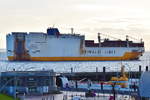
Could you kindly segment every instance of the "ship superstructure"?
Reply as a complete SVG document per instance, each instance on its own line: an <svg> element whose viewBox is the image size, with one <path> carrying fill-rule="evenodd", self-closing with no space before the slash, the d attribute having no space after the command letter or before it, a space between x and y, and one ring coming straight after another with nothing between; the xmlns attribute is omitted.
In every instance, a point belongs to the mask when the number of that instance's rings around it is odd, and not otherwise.
<svg viewBox="0 0 150 100"><path fill-rule="evenodd" d="M125 40L113 40L105 39L102 41L100 33L98 35L98 43L95 43L94 40L85 40L85 36L84 35L76 34L60 34L59 30L56 28L47 28L47 33L37 32L28 32L30 33L24 32L11 32L13 33L7 35L7 55L9 60L19 60L40 61L95 61L104 60L102 61L109 60L132 60L139 59L139 57L143 54L144 50L144 43L143 41L136 43L133 42L128 39L128 35Z"/></svg>

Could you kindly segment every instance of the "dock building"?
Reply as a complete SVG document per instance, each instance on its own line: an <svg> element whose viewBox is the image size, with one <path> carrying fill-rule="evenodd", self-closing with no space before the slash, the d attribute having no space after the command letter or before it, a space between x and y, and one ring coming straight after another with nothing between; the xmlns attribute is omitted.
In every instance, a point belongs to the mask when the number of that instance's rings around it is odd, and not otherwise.
<svg viewBox="0 0 150 100"><path fill-rule="evenodd" d="M52 93L56 91L57 91L56 80L56 73L52 70L48 70L50 71L17 71L3 72L1 73L0 84L0 88L1 86L0 90L1 92L6 93L10 95L22 94L31 95L47 94Z"/></svg>

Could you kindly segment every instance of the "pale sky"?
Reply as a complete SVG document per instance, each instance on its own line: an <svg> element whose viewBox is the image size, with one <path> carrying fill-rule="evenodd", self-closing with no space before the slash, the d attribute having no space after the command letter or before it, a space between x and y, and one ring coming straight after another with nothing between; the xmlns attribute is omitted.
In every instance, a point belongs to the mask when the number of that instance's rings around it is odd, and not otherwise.
<svg viewBox="0 0 150 100"><path fill-rule="evenodd" d="M138 39L142 38L145 42L145 46L146 50L150 50L150 45L149 47L150 41L150 0L0 0L0 48L5 48L6 46L6 39L5 41L6 34L12 32L17 31L32 32L30 31L39 32L46 32L46 28L54 26L59 28L61 33L62 32L70 32L70 28L73 27L76 33L80 33L85 35L87 39L93 39L97 40L97 34L98 32L120 38L125 38L125 35L128 35Z"/></svg>

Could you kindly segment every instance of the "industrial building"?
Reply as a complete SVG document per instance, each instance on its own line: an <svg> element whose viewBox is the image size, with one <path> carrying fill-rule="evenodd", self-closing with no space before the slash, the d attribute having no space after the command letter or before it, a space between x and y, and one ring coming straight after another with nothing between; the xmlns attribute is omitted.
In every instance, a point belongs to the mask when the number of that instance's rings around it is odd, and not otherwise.
<svg viewBox="0 0 150 100"><path fill-rule="evenodd" d="M57 91L56 80L56 73L52 70L48 70L50 71L17 71L3 72L1 73L0 84L1 89L0 90L1 92L6 93L10 95L14 95L12 96L19 94L34 95L47 94L52 93Z"/></svg>

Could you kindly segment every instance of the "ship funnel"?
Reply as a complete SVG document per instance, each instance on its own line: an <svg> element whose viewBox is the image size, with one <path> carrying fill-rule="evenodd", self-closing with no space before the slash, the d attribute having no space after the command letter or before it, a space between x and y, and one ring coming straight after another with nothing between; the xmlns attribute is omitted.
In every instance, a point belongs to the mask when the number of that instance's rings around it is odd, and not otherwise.
<svg viewBox="0 0 150 100"><path fill-rule="evenodd" d="M58 29L59 28L53 28L51 27L47 29L47 34L50 35L58 35L56 36L60 35L60 33Z"/></svg>

